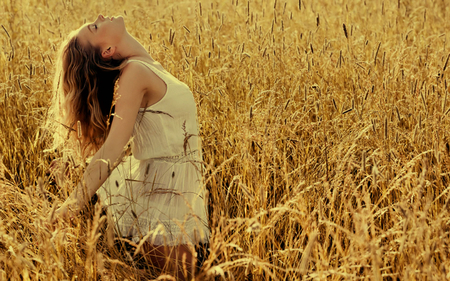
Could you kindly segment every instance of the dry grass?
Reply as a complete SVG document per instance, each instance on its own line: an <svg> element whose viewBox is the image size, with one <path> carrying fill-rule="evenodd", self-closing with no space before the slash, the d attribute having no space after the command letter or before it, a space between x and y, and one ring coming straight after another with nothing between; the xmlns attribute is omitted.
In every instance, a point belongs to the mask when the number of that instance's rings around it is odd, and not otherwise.
<svg viewBox="0 0 450 281"><path fill-rule="evenodd" d="M105 272L119 279L139 280L145 277L128 261L107 247L110 240L97 236L103 222L96 216L84 215L70 224L62 221L52 233L43 225L56 203L67 197L67 190L59 190L50 184L45 172L58 153L44 153L50 141L41 128L48 108L55 50L65 34L99 14L125 14L127 27L169 71L191 87L198 104L207 173L204 178L210 194L211 254L205 264L201 279L252 280L442 280L450 278L449 229L450 102L448 97L449 49L447 41L449 1L328 1L324 0L280 1L136 1L132 4L119 1L84 3L76 0L48 1L5 0L0 5L0 43L0 280L96 280ZM66 186L69 191L82 172L81 166L73 170Z"/></svg>

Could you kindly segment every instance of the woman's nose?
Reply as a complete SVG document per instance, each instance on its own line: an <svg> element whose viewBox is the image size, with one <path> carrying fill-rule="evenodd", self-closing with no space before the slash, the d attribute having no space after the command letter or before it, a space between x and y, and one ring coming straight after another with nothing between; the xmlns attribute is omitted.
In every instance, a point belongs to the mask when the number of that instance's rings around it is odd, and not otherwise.
<svg viewBox="0 0 450 281"><path fill-rule="evenodd" d="M104 19L103 15L99 14L98 18L99 20L103 20Z"/></svg>

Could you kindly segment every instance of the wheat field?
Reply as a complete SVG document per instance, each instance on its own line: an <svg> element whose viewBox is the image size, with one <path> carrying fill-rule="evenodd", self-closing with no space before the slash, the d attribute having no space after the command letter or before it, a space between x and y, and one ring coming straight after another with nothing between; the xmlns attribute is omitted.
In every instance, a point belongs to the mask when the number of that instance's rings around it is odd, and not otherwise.
<svg viewBox="0 0 450 281"><path fill-rule="evenodd" d="M63 188L56 187L47 173L52 160L61 156L61 151L50 151L51 135L44 127L51 95L56 50L67 34L98 15L123 15L127 28L167 70L190 87L197 101L205 167L204 183L209 192L210 254L195 280L450 280L450 192L450 101L448 87L450 50L446 41L449 24L450 0L410 0L386 1L307 0L295 1L273 0L177 1L169 0L101 1L61 0L2 0L0 9L0 280L144 280L149 277L170 281L170 276L149 276L113 247L113 235L105 217L100 217L100 205L93 206L73 221L60 221L51 228L47 222L55 207L63 201L82 175L83 165L73 165L68 174L57 179Z"/></svg>

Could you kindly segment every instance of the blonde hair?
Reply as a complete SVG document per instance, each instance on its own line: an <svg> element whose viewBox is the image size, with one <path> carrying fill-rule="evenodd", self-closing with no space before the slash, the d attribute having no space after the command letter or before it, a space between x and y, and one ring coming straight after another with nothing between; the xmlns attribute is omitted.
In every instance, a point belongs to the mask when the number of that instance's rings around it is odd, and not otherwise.
<svg viewBox="0 0 450 281"><path fill-rule="evenodd" d="M53 149L57 149L64 145L73 147L72 145L79 141L81 146L81 153L83 158L91 155L99 149L107 137L114 110L114 89L124 65L126 59L114 60L104 60L101 55L101 49L86 43L82 46L77 37L78 31L73 31L61 45L56 65L53 87L53 95L46 126L53 135Z"/></svg>

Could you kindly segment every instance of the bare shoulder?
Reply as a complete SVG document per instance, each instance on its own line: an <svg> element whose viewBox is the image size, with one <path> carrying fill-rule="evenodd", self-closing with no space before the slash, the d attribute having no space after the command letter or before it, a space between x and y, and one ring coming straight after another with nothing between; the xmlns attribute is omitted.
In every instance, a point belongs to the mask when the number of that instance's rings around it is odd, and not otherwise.
<svg viewBox="0 0 450 281"><path fill-rule="evenodd" d="M142 90L144 92L141 99L141 107L147 107L152 105L161 100L167 91L167 85L163 78L159 74L155 73L153 69L148 66L149 64L164 72L161 65L155 61L151 62L142 60L135 60L129 61L122 71L122 76L132 82L129 83L136 83ZM119 87L121 87L120 80L119 82Z"/></svg>
<svg viewBox="0 0 450 281"><path fill-rule="evenodd" d="M138 64L132 63L128 63L122 70L118 82L118 88L116 94L116 111L122 108L132 108L136 107L138 108L146 91L146 88L144 67Z"/></svg>
<svg viewBox="0 0 450 281"><path fill-rule="evenodd" d="M122 70L121 74L120 79L129 79L135 83L138 83L144 85L150 86L159 81L160 79L156 74L141 62L137 61L129 61ZM159 69L165 71L159 63L159 68L154 63L153 65Z"/></svg>
<svg viewBox="0 0 450 281"><path fill-rule="evenodd" d="M127 80L126 83L129 80L136 83L142 82L142 78L146 77L148 75L146 72L147 68L143 65L141 63L135 62L128 62L121 71L120 80Z"/></svg>
<svg viewBox="0 0 450 281"><path fill-rule="evenodd" d="M118 92L122 95L132 96L141 95L145 91L147 86L145 82L147 77L146 70L145 66L138 63L127 63L122 70L119 78L118 85L119 87Z"/></svg>

